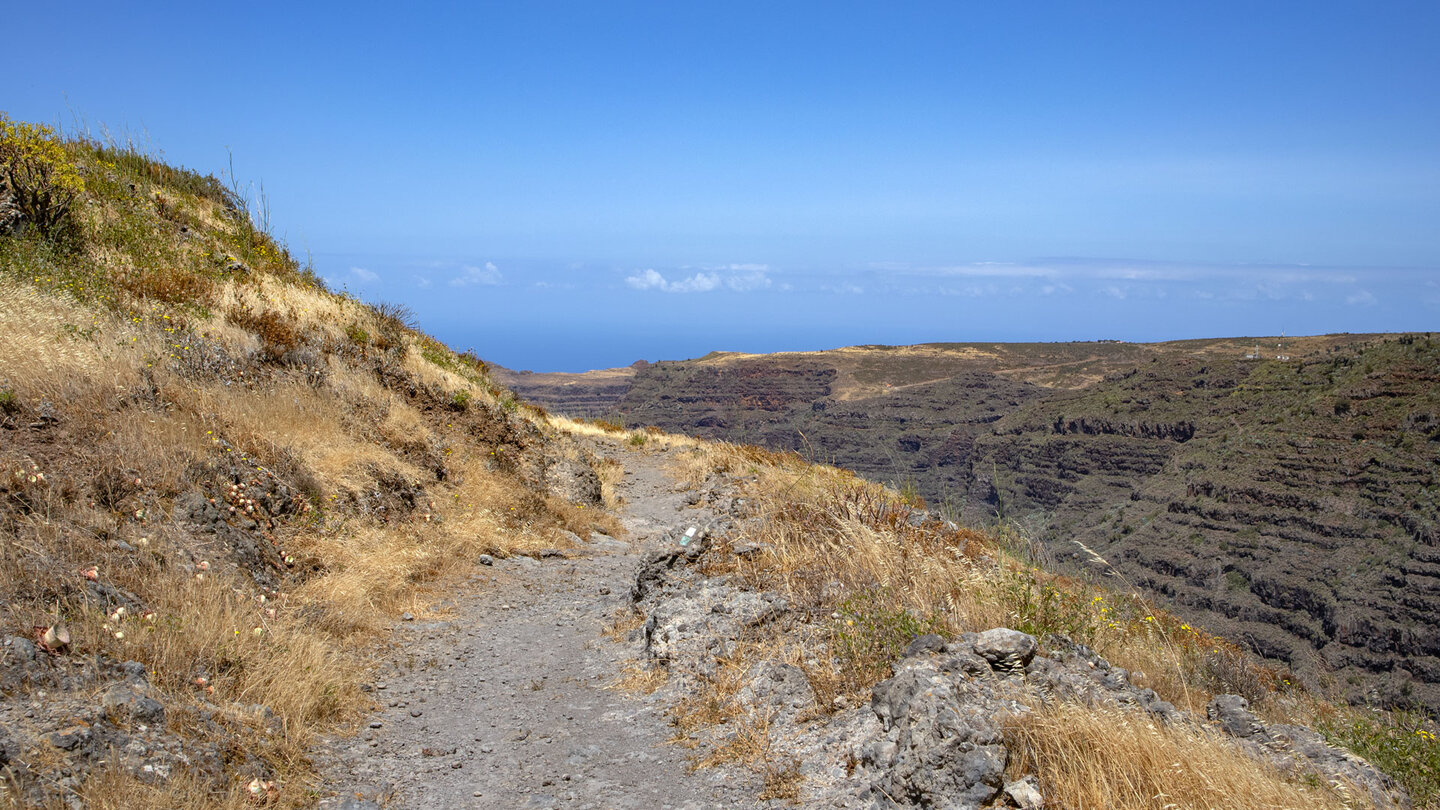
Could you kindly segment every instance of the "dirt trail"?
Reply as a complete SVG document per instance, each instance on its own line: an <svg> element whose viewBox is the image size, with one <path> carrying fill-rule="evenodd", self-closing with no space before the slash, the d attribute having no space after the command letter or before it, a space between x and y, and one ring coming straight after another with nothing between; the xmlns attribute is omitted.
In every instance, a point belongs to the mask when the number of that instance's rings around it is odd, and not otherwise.
<svg viewBox="0 0 1440 810"><path fill-rule="evenodd" d="M757 787L711 771L690 773L684 748L664 743L672 733L661 706L638 696L609 688L634 648L602 637L601 630L628 601L640 555L676 527L699 524L713 515L702 507L689 506L664 469L667 455L610 446L596 448L624 465L622 520L629 534L626 542L599 535L562 558L498 560L472 577L451 600L452 615L444 621L410 621L399 626L397 649L383 668L373 694L380 708L354 737L328 741L317 753L329 796L319 806L355 810L380 807L427 808L663 808L760 807Z"/></svg>

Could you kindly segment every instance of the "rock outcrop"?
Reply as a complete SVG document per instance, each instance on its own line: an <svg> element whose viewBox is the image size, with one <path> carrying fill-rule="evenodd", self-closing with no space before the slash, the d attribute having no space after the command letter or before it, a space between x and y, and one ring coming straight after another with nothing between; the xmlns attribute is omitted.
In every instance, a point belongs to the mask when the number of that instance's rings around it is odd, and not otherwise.
<svg viewBox="0 0 1440 810"><path fill-rule="evenodd" d="M1190 726L1204 733L1224 734L1253 756L1286 772L1353 784L1366 791L1378 808L1409 808L1409 800L1394 782L1361 758L1327 746L1318 733L1304 727L1261 723L1240 696L1224 695L1211 702L1206 717L1192 716L1159 697L1153 690L1131 684L1130 674L1084 646L1057 635L1041 640L1013 629L1001 627L948 640L934 634L914 638L888 678L873 688L868 705L853 707L838 703L833 712L817 711L814 689L803 668L783 661L763 660L751 665L733 699L766 716L773 755L792 757L804 782L798 801L805 807L900 808L1043 807L1045 787L1033 774L1007 781L1007 721L1046 705L1069 703L1139 714L1161 724ZM705 562L732 552L705 533L676 530L638 569L631 599L648 617L635 639L642 659L671 673L669 689L676 699L691 694L701 679L713 677L739 637L766 622L789 622L791 632L807 633L804 617L789 614L784 600L772 594L750 592L728 578L704 575Z"/></svg>

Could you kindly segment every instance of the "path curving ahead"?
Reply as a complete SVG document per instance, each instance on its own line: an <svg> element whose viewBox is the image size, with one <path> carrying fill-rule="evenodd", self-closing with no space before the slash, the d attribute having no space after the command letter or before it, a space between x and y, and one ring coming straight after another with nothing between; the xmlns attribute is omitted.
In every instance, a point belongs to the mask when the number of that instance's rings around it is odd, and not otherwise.
<svg viewBox="0 0 1440 810"><path fill-rule="evenodd" d="M394 808L565 808L672 810L769 806L756 798L758 787L712 771L690 772L685 748L665 743L673 733L660 705L631 693L610 689L633 648L602 637L601 630L628 601L641 552L669 530L713 517L702 507L688 506L664 468L667 455L608 445L595 448L624 465L622 520L629 534L626 542L601 536L564 558L496 560L462 587L452 600L453 617L445 621L404 623L374 693L381 708L354 737L330 740L316 751L328 795L319 806L339 810Z"/></svg>

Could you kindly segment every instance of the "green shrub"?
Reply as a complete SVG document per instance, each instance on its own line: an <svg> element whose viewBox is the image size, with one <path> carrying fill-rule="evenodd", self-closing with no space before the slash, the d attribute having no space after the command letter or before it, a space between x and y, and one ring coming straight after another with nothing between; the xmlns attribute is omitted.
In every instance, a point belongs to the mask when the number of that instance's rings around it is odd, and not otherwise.
<svg viewBox="0 0 1440 810"><path fill-rule="evenodd" d="M1008 613L1015 617L1013 628L1042 639L1049 633L1063 634L1077 641L1088 643L1093 641L1099 622L1106 620L1098 615L1091 602L1078 591L1065 588L1040 576L1034 568L1019 568L1007 572L999 582L997 595Z"/></svg>
<svg viewBox="0 0 1440 810"><path fill-rule="evenodd" d="M1343 710L1335 717L1322 721L1318 728L1331 743L1345 748L1367 759L1382 771L1394 778L1408 791L1416 807L1433 807L1440 803L1440 743L1437 739L1434 723L1419 711L1369 712Z"/></svg>
<svg viewBox="0 0 1440 810"><path fill-rule="evenodd" d="M901 655L910 642L922 635L939 632L940 624L934 617L920 618L905 609L890 606L886 588L870 588L851 595L841 602L832 632L832 647L844 680L854 688L863 688L877 683L890 675L891 666Z"/></svg>
<svg viewBox="0 0 1440 810"><path fill-rule="evenodd" d="M73 203L84 190L84 182L58 137L49 126L13 121L0 113L0 183L7 187L22 218L22 226L33 226L41 235L51 239L77 233L71 214Z"/></svg>

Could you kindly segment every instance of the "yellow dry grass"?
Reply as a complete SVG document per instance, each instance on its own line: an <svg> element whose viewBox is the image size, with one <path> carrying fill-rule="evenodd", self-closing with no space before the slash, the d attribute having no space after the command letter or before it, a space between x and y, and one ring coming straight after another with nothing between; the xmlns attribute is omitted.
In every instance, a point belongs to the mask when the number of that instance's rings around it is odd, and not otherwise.
<svg viewBox="0 0 1440 810"><path fill-rule="evenodd" d="M1345 785L1300 784L1240 751L1232 744L1202 730L1159 725L1136 713L1061 704L1011 718L1007 731L1012 756L1007 770L1012 777L1036 774L1049 806L1089 810L1293 810L1297 808L1373 808L1364 791Z"/></svg>
<svg viewBox="0 0 1440 810"><path fill-rule="evenodd" d="M620 676L606 687L623 691L648 695L652 694L667 683L669 678L669 672L664 667L647 666L634 660L623 665Z"/></svg>
<svg viewBox="0 0 1440 810"><path fill-rule="evenodd" d="M273 454L283 451L303 460L329 490L357 491L369 485L373 478L370 470L383 469L414 479L420 478L419 472L383 446L367 439L363 432L356 430L352 413L340 400L304 383L294 382L254 391L219 385L193 389L193 407L224 425L224 438L239 446Z"/></svg>
<svg viewBox="0 0 1440 810"><path fill-rule="evenodd" d="M888 663L916 633L930 627L950 635L1018 624L1017 599L1054 599L1051 619L1089 628L1094 648L1182 707L1202 713L1217 684L1203 677L1220 665L1251 681L1263 674L1239 651L1139 601L1078 583L1028 569L1008 556L994 537L933 522L913 526L899 494L837 469L808 465L796 456L724 444L695 445L673 457L676 475L695 484L719 470L740 478L760 518L745 524L743 539L764 543L765 553L711 564L711 572L736 576L753 588L783 592L793 608L821 619L810 632L752 640L733 663L779 659L805 668L822 713L842 694L854 705L888 672ZM1060 705L1018 720L1012 732L1025 757L1015 775L1028 770L1054 786L1056 806L1082 808L1253 807L1257 808L1369 806L1348 794L1308 788L1267 768L1225 742L1204 734L1156 728L1140 715ZM737 687L724 671L700 685L680 712L682 731L714 723L759 722L732 700ZM734 739L706 756L705 762L738 757ZM1293 702L1274 697L1261 702L1272 713ZM878 668L867 656L881 656Z"/></svg>
<svg viewBox="0 0 1440 810"><path fill-rule="evenodd" d="M90 777L77 793L82 805L91 810L155 810L160 807L169 810L239 810L264 806L263 792L256 798L250 795L245 785L233 785L222 791L218 791L195 776L182 772L167 780L145 783L116 768L107 767ZM55 803L56 810L65 806Z"/></svg>
<svg viewBox="0 0 1440 810"><path fill-rule="evenodd" d="M273 309L288 322L323 339L338 343L345 340L344 327L352 319L362 319L369 325L375 316L363 305L356 301L317 290L286 283L267 275L256 275L241 281L230 281L218 286L215 294L217 311L229 313L247 309L258 313ZM235 331L216 326L216 334L238 339L235 348L243 348L246 341L244 330Z"/></svg>
<svg viewBox="0 0 1440 810"><path fill-rule="evenodd" d="M273 806L305 806L306 747L317 731L333 727L370 707L359 688L374 644L401 609L422 612L484 552L504 556L562 545L559 530L621 532L614 518L531 490L495 464L487 449L471 446L450 415L424 413L364 368L327 354L323 379L277 367L267 379L237 384L187 377L173 369L172 342L182 320L247 363L261 343L254 333L222 317L233 306L275 311L311 343L345 339L344 327L358 320L378 330L372 311L350 300L261 278L218 285L216 317L174 316L159 308L128 319L7 278L0 279L0 387L26 408L49 407L63 420L65 443L43 446L43 455L17 448L0 449L2 466L47 473L24 493L28 511L4 515L14 539L0 554L0 589L14 597L0 610L8 624L23 626L66 618L78 651L145 663L163 700L176 718L205 711L274 769L280 792ZM166 521L169 499L208 483L208 476L262 475L266 464L279 464L313 486L315 512L283 521L269 541L296 561L284 593L265 592L228 561L229 549ZM220 792L201 779L182 776L163 786L146 786L119 771L104 771L85 786L88 807L233 807L249 801L241 791ZM148 615L118 614L84 599L46 597L93 563L102 582L138 596ZM346 504L375 490L379 476L424 486L425 497L412 514L393 518L358 512ZM422 384L467 388L481 401L495 399L488 389L421 358L409 335L404 367ZM403 456L444 447L448 478L441 482ZM236 707L269 706L282 725L276 736ZM92 503L97 480L107 474L119 481L114 503ZM135 550L121 553L108 538L123 539ZM197 724L182 733L213 734Z"/></svg>
<svg viewBox="0 0 1440 810"><path fill-rule="evenodd" d="M58 296L44 293L22 283L0 277L0 382L19 397L60 403L68 400L109 397L138 383L144 366L142 354L155 351L156 337L131 327L113 315L96 311ZM117 348L107 351L96 350L101 346Z"/></svg>

